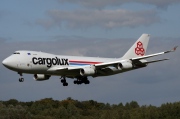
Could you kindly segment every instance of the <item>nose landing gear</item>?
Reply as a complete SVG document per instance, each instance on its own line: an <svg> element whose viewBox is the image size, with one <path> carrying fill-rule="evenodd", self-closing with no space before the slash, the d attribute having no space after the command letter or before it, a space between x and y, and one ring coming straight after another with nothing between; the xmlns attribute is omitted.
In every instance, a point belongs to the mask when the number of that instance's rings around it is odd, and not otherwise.
<svg viewBox="0 0 180 119"><path fill-rule="evenodd" d="M24 78L19 78L19 82L24 82Z"/></svg>
<svg viewBox="0 0 180 119"><path fill-rule="evenodd" d="M19 82L24 82L24 78L22 77L22 73L19 73L18 71L19 76L20 74Z"/></svg>

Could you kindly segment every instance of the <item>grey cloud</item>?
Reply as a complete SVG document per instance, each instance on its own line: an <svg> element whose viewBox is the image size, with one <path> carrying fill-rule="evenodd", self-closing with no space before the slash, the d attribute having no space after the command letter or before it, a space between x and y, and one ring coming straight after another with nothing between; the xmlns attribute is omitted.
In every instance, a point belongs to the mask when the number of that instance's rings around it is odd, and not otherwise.
<svg viewBox="0 0 180 119"><path fill-rule="evenodd" d="M123 27L135 27L142 26L140 25L146 26L150 25L154 23L160 22L160 18L157 14L157 12L153 10L139 11L134 11L119 9L115 10L79 10L71 11L55 10L51 10L47 12L49 19L40 19L36 21L36 24L38 24L46 28L51 28L49 27L57 26L62 27L60 26L65 25L71 28L77 28L96 27L107 28L107 29Z"/></svg>
<svg viewBox="0 0 180 119"><path fill-rule="evenodd" d="M178 0L56 0L59 1L61 3L67 2L81 5L86 7L97 8L103 8L107 6L119 6L123 4L130 3L134 3L149 4L157 6L159 8L166 8L170 5L180 3L180 1Z"/></svg>
<svg viewBox="0 0 180 119"><path fill-rule="evenodd" d="M50 97L60 100L66 99L67 97L71 97L75 99L82 100L88 100L92 99L101 102L110 103L112 104L121 102L125 103L134 100L138 101L139 104L147 104L159 105L163 103L170 102L179 101L180 96L176 94L178 94L180 90L180 87L178 86L180 77L178 68L180 67L179 61L180 51L178 48L177 51L166 55L163 55L162 58L170 58L170 60L159 63L151 64L146 68L141 69L120 74L113 76L106 77L90 78L91 84L89 85L74 85L72 80L68 79L69 85L68 87L63 87L59 80L58 81L59 77L51 77L51 79L47 81L37 82L32 79L32 75L28 75L24 74L25 82L21 83L18 82L19 75L15 72L9 70L0 65L0 100L7 100L13 98L23 101L28 101L37 100ZM95 56L108 57L119 57L123 55L135 41L137 38L131 39L92 39L81 37L74 37L58 36L49 39L54 39L54 41L39 41L23 42L19 41L13 42L2 42L0 45L0 59L1 61L12 53L16 50L31 50L42 51L56 54L71 55ZM156 40L156 38L151 38L148 49L148 54L166 50L171 48L171 47L180 43L179 40L175 39L169 38L170 40L165 39L161 37L161 40ZM153 59L158 59L162 57L158 57Z"/></svg>

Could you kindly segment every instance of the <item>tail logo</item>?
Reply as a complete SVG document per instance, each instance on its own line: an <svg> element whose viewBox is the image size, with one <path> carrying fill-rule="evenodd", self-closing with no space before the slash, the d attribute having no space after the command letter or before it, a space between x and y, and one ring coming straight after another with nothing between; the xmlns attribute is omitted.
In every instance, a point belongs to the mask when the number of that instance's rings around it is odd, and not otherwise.
<svg viewBox="0 0 180 119"><path fill-rule="evenodd" d="M135 48L135 52L138 56L139 55L143 56L145 53L145 49L143 47L143 43L139 41L138 43L137 41L137 47Z"/></svg>

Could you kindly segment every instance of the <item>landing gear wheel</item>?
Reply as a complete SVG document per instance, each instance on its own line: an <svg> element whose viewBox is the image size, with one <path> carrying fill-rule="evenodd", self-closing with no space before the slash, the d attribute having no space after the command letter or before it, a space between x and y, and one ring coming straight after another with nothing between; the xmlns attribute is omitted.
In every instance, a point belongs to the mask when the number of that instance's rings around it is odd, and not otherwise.
<svg viewBox="0 0 180 119"><path fill-rule="evenodd" d="M68 86L68 83L66 82L62 84L64 85L62 86Z"/></svg>
<svg viewBox="0 0 180 119"><path fill-rule="evenodd" d="M91 82L89 80L85 80L84 82L85 84L89 84Z"/></svg>
<svg viewBox="0 0 180 119"><path fill-rule="evenodd" d="M90 82L87 77L77 77L77 80L74 81L74 84L80 85L84 83L85 84L90 84Z"/></svg>
<svg viewBox="0 0 180 119"><path fill-rule="evenodd" d="M23 82L24 81L24 77L23 79L22 77L22 73L18 72L18 73L21 77L19 78L19 82Z"/></svg>
<svg viewBox="0 0 180 119"><path fill-rule="evenodd" d="M75 79L74 84L77 84L78 81L76 80Z"/></svg>
<svg viewBox="0 0 180 119"><path fill-rule="evenodd" d="M82 84L82 81L77 81L78 86L79 85Z"/></svg>
<svg viewBox="0 0 180 119"><path fill-rule="evenodd" d="M24 80L24 78L19 78L19 82L23 82Z"/></svg>
<svg viewBox="0 0 180 119"><path fill-rule="evenodd" d="M61 79L61 83L65 83L67 81L65 79Z"/></svg>
<svg viewBox="0 0 180 119"><path fill-rule="evenodd" d="M66 77L61 77L60 80L61 78L61 83L63 83L63 86L68 86L68 83L66 81Z"/></svg>

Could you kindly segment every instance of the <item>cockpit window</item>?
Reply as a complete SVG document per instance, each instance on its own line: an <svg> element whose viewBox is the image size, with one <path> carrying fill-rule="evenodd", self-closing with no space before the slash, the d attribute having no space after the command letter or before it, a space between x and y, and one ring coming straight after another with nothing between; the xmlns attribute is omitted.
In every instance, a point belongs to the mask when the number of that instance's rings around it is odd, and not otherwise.
<svg viewBox="0 0 180 119"><path fill-rule="evenodd" d="M12 53L15 54L21 54L18 52L14 52L16 53Z"/></svg>

